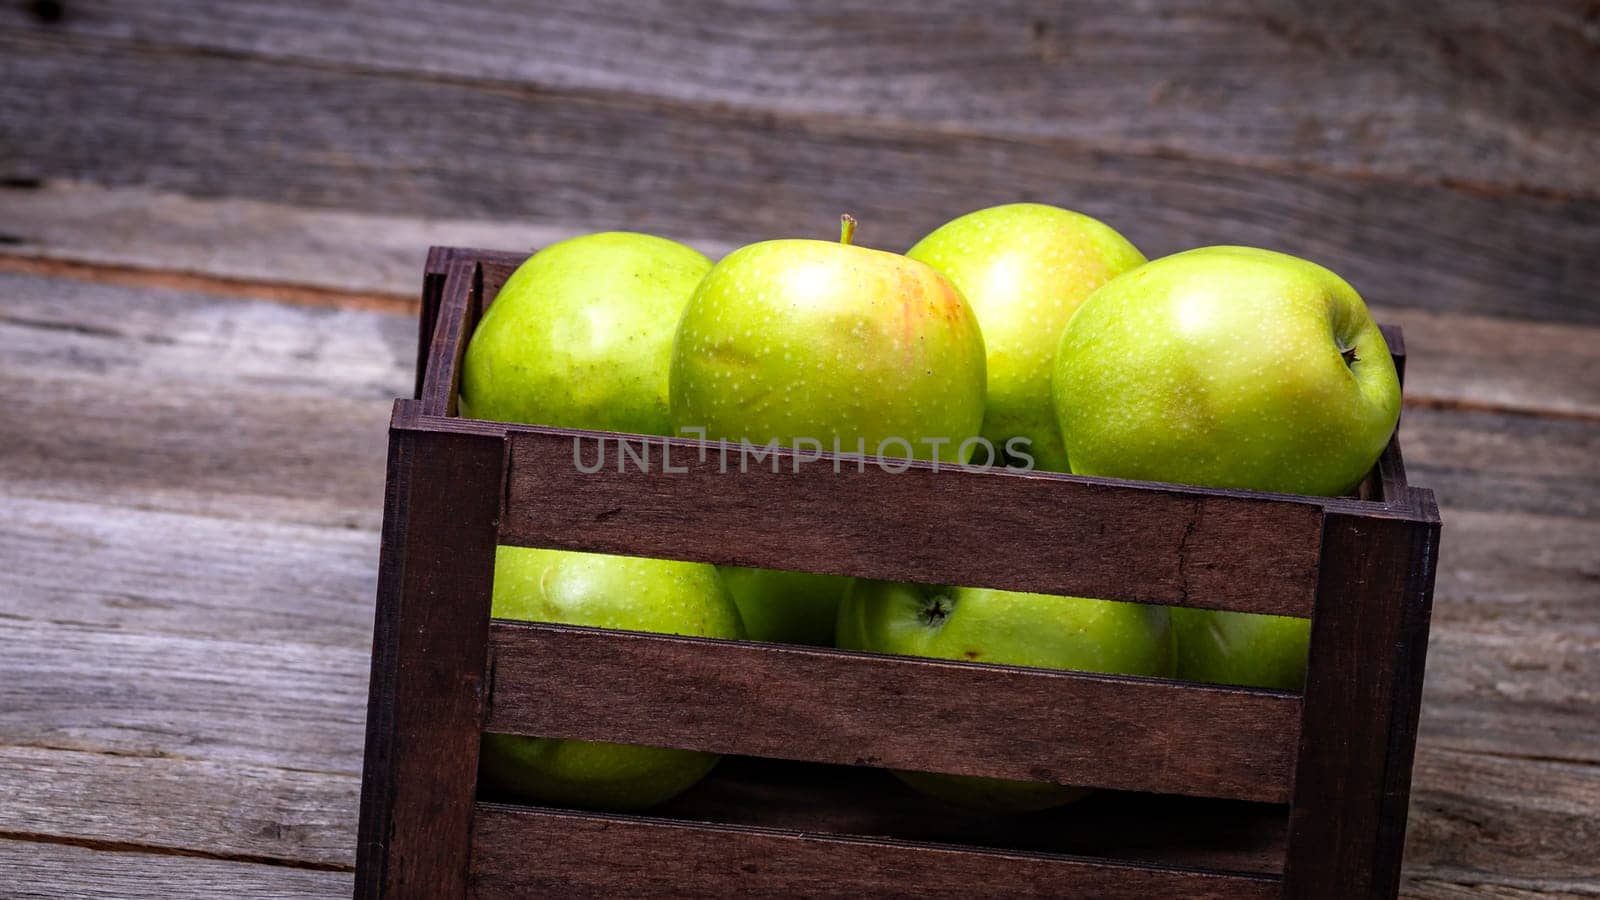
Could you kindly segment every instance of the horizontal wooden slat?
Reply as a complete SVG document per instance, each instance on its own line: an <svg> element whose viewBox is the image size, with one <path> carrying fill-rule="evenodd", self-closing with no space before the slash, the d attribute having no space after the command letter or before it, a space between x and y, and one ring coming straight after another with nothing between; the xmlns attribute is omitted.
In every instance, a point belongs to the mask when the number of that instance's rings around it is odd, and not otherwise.
<svg viewBox="0 0 1600 900"><path fill-rule="evenodd" d="M1291 694L1160 681L550 625L494 621L490 635L492 686L485 731L675 747L726 753L1269 802L1287 801L1299 728L1300 699Z"/></svg>
<svg viewBox="0 0 1600 900"><path fill-rule="evenodd" d="M574 813L479 803L474 815L471 872L475 896L483 900L541 895L572 897L632 895L669 896L1009 897L1084 896L1115 898L1183 897L1198 900L1278 897L1279 879L1272 876L1114 863L1079 857L983 850L873 838L829 836L760 828L688 823L642 817Z"/></svg>
<svg viewBox="0 0 1600 900"><path fill-rule="evenodd" d="M1064 806L1023 815L1003 815L965 808L928 796L882 770L748 757L725 757L692 789L649 811L648 815L681 820L846 835L865 835L931 843L964 844L982 848L1090 856L1109 860L1277 875L1284 871L1287 806L1120 791L1097 791ZM517 802L515 797L484 789L479 800Z"/></svg>
<svg viewBox="0 0 1600 900"><path fill-rule="evenodd" d="M607 466L589 475L575 466L575 451L592 467L597 454L595 433L514 427L509 434L510 470L499 538L503 543L830 573L894 580L978 586L1309 617L1320 550L1321 508L1313 502L1041 473L987 472L915 464L900 473L842 460L799 462L787 453L740 468L738 447L730 449L725 473L715 444L701 461L694 441L615 436L606 438ZM637 454L647 454L652 475L642 475L631 460L624 474L616 470L622 440ZM686 471L663 475L663 447L670 447L670 465ZM434 420L426 427L441 427L452 420Z"/></svg>
<svg viewBox="0 0 1600 900"><path fill-rule="evenodd" d="M1600 324L1591 286L1600 280L1600 216L1593 201L1561 195L1460 190L1445 186L1102 149L1047 140L891 129L834 119L802 121L624 96L534 92L369 72L352 75L296 65L38 33L0 33L0 56L10 64L0 86L0 178L26 183L67 179L209 197L233 197L380 214L489 219L538 217L576 231L624 228L736 244L772 237L831 236L842 210L858 215L862 244L899 251L956 214L1015 199L1068 205L1109 221L1151 257L1214 242L1258 245L1306 256L1329 266L1371 297L1420 308ZM196 111L232 108L248 96L249 116L208 116Z"/></svg>
<svg viewBox="0 0 1600 900"><path fill-rule="evenodd" d="M1220 0L1142 4L1037 0L974 7L959 0L880 0L871 4L720 2L694 10L669 2L571 0L541 3L535 16L506 3L351 0L332 5L311 0L168 0L159 4L74 0L67 15L47 26L29 20L22 4L0 10L16 24L226 55L267 57L355 71L387 70L419 78L473 79L509 89L643 95L662 105L711 105L813 120L848 119L879 130L926 130L1047 140L1116 150L1254 162L1265 167L1466 182L1482 190L1530 188L1595 192L1585 174L1599 164L1587 103L1600 89L1591 65L1591 20L1581 0L1510 5L1481 0L1424 6L1381 0L1337 6Z"/></svg>

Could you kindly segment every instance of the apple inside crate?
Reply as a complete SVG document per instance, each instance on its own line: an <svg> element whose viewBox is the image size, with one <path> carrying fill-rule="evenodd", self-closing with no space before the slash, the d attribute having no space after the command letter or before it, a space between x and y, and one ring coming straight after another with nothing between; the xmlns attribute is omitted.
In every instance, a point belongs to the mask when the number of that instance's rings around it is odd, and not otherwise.
<svg viewBox="0 0 1600 900"><path fill-rule="evenodd" d="M1431 493L1408 485L1395 441L1355 497L1328 498L1195 488L1055 474L912 466L902 474L780 457L724 473L690 441L514 425L458 418L455 397L466 338L522 254L435 248L425 278L417 398L397 402L392 427L356 895L416 897L633 894L1342 897L1396 893L1439 527ZM1291 692L490 619L489 601L498 543L1306 617L1313 620L1306 686ZM728 756L705 780L672 801L635 816L522 805L480 783L477 752L484 732L692 749ZM881 768L1096 787L1085 800L1046 812L999 816L965 811L916 794ZM605 440L632 444L629 470L577 471L573 442ZM1398 332L1387 339L1403 361Z"/></svg>

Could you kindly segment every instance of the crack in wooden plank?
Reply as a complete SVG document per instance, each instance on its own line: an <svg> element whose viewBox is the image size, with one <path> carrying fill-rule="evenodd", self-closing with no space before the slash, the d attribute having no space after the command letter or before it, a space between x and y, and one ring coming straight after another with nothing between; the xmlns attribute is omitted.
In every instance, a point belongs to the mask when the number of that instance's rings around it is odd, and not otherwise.
<svg viewBox="0 0 1600 900"><path fill-rule="evenodd" d="M0 830L0 840L71 846L86 849L107 852L127 852L202 859L332 872L354 872L354 864L324 863L264 855L208 851L203 849L175 847L128 841L115 841L15 831Z"/></svg>

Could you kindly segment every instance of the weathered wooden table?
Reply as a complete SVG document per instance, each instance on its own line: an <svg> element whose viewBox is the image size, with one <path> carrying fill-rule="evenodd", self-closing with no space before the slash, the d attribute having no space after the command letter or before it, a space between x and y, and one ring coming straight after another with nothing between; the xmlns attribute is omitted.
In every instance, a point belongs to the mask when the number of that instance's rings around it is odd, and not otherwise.
<svg viewBox="0 0 1600 900"><path fill-rule="evenodd" d="M1338 16L1232 0L1148 15L1112 4L1062 15L1052 3L975 15L952 3L876 3L873 17L730 10L697 18L630 3L552 5L536 17L472 4L266 2L127 4L68 0L6 5L0 16L0 559L0 896L261 897L348 894L351 879L388 402L412 386L414 291L428 242L520 248L578 231L617 226L666 232L715 251L762 236L826 230L844 208L859 214L865 244L900 248L951 214L1017 196L1054 200L1108 218L1153 256L1201 243L1248 242L1310 255L1346 274L1410 343L1405 438L1413 480L1437 489L1446 521L1409 832L1406 891L1422 897L1600 895L1600 214L1597 39L1585 3L1548 4L1516 17L1487 6L1422 12L1380 1Z"/></svg>

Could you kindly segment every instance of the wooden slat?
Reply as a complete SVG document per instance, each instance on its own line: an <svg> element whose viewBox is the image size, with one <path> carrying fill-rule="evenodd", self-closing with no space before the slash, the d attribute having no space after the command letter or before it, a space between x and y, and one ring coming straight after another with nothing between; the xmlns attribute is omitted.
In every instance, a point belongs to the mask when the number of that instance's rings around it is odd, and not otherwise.
<svg viewBox="0 0 1600 900"><path fill-rule="evenodd" d="M313 871L196 855L151 854L110 846L72 846L0 838L0 872L4 873L7 898L11 900L97 900L108 897L159 897L163 900L214 900L218 897L248 897L254 900L299 900L350 896L352 877L349 872Z"/></svg>
<svg viewBox="0 0 1600 900"><path fill-rule="evenodd" d="M418 373L422 380L418 398L420 411L428 415L447 416L456 414L462 361L477 318L476 312L482 292L478 264L466 261L454 261L449 264L443 284L436 321L433 327L425 371Z"/></svg>
<svg viewBox="0 0 1600 900"><path fill-rule="evenodd" d="M510 471L499 539L505 543L843 574L893 580L947 583L1302 616L1310 614L1320 542L1321 508L1314 503L1038 473L986 472L913 464L901 474L878 469L870 458L858 469L849 461L795 463L784 453L741 471L737 446L730 451L725 474L715 444L701 461L693 441L607 437L608 467L587 475L575 466L575 451L591 466L597 450L593 433L517 428L509 433ZM630 461L626 473L617 473L619 440L647 456L652 472L662 473L664 447L670 445L670 465L685 472L646 479Z"/></svg>
<svg viewBox="0 0 1600 900"><path fill-rule="evenodd" d="M682 823L650 818L580 814L479 803L474 820L472 876L474 895L485 900L543 894L577 897L613 896L622 893L662 896L717 896L1034 897L1069 895L1108 898L1269 898L1278 896L1278 878L1109 863L1074 857L978 850L879 839L835 837L764 829Z"/></svg>
<svg viewBox="0 0 1600 900"><path fill-rule="evenodd" d="M1600 259L1589 251L1600 237L1594 202L1559 195L1462 191L1436 185L1338 176L1023 139L891 130L834 120L805 122L623 97L538 93L369 73L347 78L312 68L81 38L9 33L0 38L0 53L13 63L0 87L0 134L28 136L0 146L5 176L20 179L75 179L179 193L337 207L366 213L488 218L525 217L534 197L542 219L580 230L623 228L736 243L781 236L826 236L844 209L860 217L862 244L900 250L955 214L997 202L1036 198L1080 208L1117 226L1150 257L1212 242L1255 244L1302 255L1329 265L1374 299L1430 309L1600 324L1591 286L1600 280ZM240 96L251 96L251 115L197 120L194 109L227 108ZM63 96L74 98L74 116L58 115Z"/></svg>
<svg viewBox="0 0 1600 900"><path fill-rule="evenodd" d="M1395 0L1374 0L1336 8L1231 1L1169 4L1158 10L1107 1L1062 6L1039 0L975 10L957 0L878 2L867 9L841 4L720 3L690 16L672 3L568 0L542 4L538 15L521 15L502 5L362 0L330 6L309 0L119 4L111 0L74 0L71 13L47 27L29 21L22 6L4 11L20 26L219 53L293 60L346 71L386 71L536 90L643 95L659 105L708 105L823 122L846 119L877 131L923 130L1047 141L1108 151L1233 160L1279 169L1318 170L1462 183L1479 190L1535 189L1595 194L1584 174L1599 165L1589 102L1600 88L1590 64L1593 45L1587 9L1578 0L1513 7L1481 0L1421 8Z"/></svg>
<svg viewBox="0 0 1600 900"><path fill-rule="evenodd" d="M1438 516L1428 492L1419 490L1421 505L1417 521L1382 521L1334 513L1326 519L1322 573L1312 631L1291 809L1285 894L1296 898L1337 900L1349 896L1393 897L1399 881L1400 845L1404 831L1439 534Z"/></svg>
<svg viewBox="0 0 1600 900"><path fill-rule="evenodd" d="M865 654L496 621L491 628L493 680L486 731L690 748L728 753L1271 802L1287 801L1298 731L1299 698L1280 693Z"/></svg>
<svg viewBox="0 0 1600 900"><path fill-rule="evenodd" d="M485 695L486 643L495 558L495 517L499 510L504 458L502 442L461 435L429 434L396 428L391 433L383 537L375 617L357 855L356 897L371 899L402 896L455 897L464 893L470 819ZM397 414L416 404L397 400Z"/></svg>
<svg viewBox="0 0 1600 900"><path fill-rule="evenodd" d="M883 837L927 843L966 844L981 848L1088 856L1115 861L1279 875L1283 868L1287 808L1279 805L1100 790L1070 804L1021 816L1001 815L961 807L932 798L875 769L726 756L694 789L649 812L653 816L699 822L763 827L796 832ZM480 800L515 802L486 789Z"/></svg>

